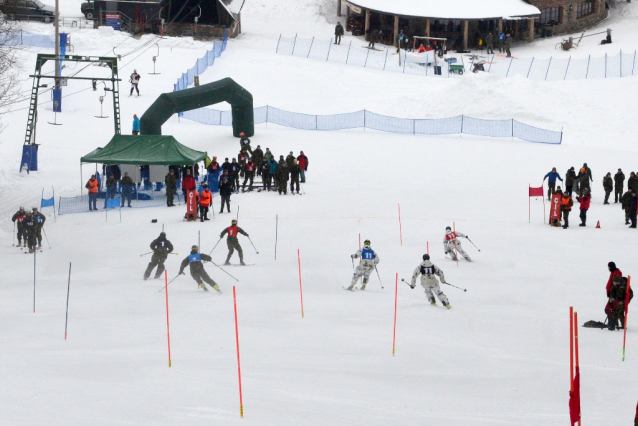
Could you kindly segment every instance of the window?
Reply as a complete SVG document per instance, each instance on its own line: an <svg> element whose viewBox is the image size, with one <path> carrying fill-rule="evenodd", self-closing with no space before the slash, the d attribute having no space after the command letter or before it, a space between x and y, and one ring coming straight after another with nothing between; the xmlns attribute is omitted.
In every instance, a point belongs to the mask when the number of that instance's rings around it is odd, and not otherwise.
<svg viewBox="0 0 638 426"><path fill-rule="evenodd" d="M542 25L555 25L560 23L560 7L552 7L550 8L545 8L541 10L541 14L540 23Z"/></svg>
<svg viewBox="0 0 638 426"><path fill-rule="evenodd" d="M577 18L581 18L591 14L594 12L594 1L596 0L587 0L578 4L577 9Z"/></svg>

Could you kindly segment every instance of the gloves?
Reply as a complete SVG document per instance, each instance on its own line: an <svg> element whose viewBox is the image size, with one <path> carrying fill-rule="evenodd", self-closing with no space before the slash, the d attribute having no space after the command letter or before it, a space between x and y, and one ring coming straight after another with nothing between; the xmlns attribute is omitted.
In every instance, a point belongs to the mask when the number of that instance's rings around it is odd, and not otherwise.
<svg viewBox="0 0 638 426"><path fill-rule="evenodd" d="M182 270L181 272L180 270L179 275L185 275L185 274Z"/></svg>
<svg viewBox="0 0 638 426"><path fill-rule="evenodd" d="M442 279L441 282L443 284L447 284L445 280Z"/></svg>
<svg viewBox="0 0 638 426"><path fill-rule="evenodd" d="M466 235L465 238L469 240L469 236Z"/></svg>
<svg viewBox="0 0 638 426"><path fill-rule="evenodd" d="M411 284L410 286L413 290L415 288L415 284Z"/></svg>
<svg viewBox="0 0 638 426"><path fill-rule="evenodd" d="M356 258L356 255L352 254L354 255L351 255L351 258L354 259Z"/></svg>

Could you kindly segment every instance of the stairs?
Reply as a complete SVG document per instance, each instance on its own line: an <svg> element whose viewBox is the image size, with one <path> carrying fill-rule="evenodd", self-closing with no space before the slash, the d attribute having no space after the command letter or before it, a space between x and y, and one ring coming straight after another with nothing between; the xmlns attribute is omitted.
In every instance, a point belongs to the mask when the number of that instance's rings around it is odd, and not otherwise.
<svg viewBox="0 0 638 426"><path fill-rule="evenodd" d="M35 124L37 120L37 110L38 94L39 78L33 78L31 97L29 108L25 138L24 144L27 145L33 143L34 139L35 128ZM40 67L36 66L36 74L39 72L39 68Z"/></svg>
<svg viewBox="0 0 638 426"><path fill-rule="evenodd" d="M114 116L115 134L121 134L120 106L119 78L118 75L118 66L117 61L114 61L112 67L112 73L113 78L112 82L113 86L113 94Z"/></svg>

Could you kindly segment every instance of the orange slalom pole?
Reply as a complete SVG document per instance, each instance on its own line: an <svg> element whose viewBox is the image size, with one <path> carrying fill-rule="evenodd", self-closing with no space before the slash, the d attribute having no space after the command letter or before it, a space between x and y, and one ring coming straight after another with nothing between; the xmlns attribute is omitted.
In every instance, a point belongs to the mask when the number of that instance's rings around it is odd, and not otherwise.
<svg viewBox="0 0 638 426"><path fill-rule="evenodd" d="M397 308L398 286L398 273L396 273L395 290L395 304L394 321L393 342L392 354L395 356L395 352L396 332L396 328Z"/></svg>
<svg viewBox="0 0 638 426"><path fill-rule="evenodd" d="M235 321L236 341L237 354L238 370L239 392L240 404L240 417L244 418L243 417L243 399L242 386L241 375L240 358L240 354L238 332L237 305L236 298L236 289L233 285L233 292L234 314Z"/></svg>
<svg viewBox="0 0 638 426"><path fill-rule="evenodd" d="M299 276L300 290L301 306L301 310L302 318L304 318L303 298L302 283L301 271L300 260L300 252L298 248L298 260Z"/></svg>
<svg viewBox="0 0 638 426"><path fill-rule="evenodd" d="M359 249L361 249L361 243L360 232L359 235Z"/></svg>
<svg viewBox="0 0 638 426"><path fill-rule="evenodd" d="M459 260L457 248L457 243L455 227L455 222L453 222L453 231L455 235L454 242L455 240L455 254L456 258L457 266L459 266Z"/></svg>
<svg viewBox="0 0 638 426"><path fill-rule="evenodd" d="M574 367L574 316L573 307L569 307L569 312L570 336L570 391L573 392Z"/></svg>
<svg viewBox="0 0 638 426"><path fill-rule="evenodd" d="M399 202L398 207L399 220L400 230L400 240L402 246L402 228L401 217L400 204Z"/></svg>
<svg viewBox="0 0 638 426"><path fill-rule="evenodd" d="M431 254L429 252L429 241L427 241L426 244L427 250L427 254Z"/></svg>
<svg viewBox="0 0 638 426"><path fill-rule="evenodd" d="M579 369L579 350L578 333L578 329L577 312L574 312L574 318L573 316L574 324L574 331L575 353L575 366L577 372ZM581 424L581 420L579 416L578 425L580 426Z"/></svg>
<svg viewBox="0 0 638 426"><path fill-rule="evenodd" d="M626 342L627 328L628 305L629 300L630 290L630 284L631 276L628 276L627 289L625 301L625 307L624 324L623 322L624 327L623 348L623 355L622 360L624 363L625 357Z"/></svg>
<svg viewBox="0 0 638 426"><path fill-rule="evenodd" d="M172 365L171 356L170 335L169 314L169 307L168 290L167 286L168 286L167 272L165 269L165 290L166 306L167 330L168 352L168 361L169 369Z"/></svg>

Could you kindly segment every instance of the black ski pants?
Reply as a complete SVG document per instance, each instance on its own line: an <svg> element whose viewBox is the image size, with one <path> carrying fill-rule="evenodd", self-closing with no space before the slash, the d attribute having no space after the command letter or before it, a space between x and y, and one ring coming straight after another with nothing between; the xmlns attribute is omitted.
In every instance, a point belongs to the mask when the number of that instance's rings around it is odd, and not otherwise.
<svg viewBox="0 0 638 426"><path fill-rule="evenodd" d="M166 256L164 256L153 254L151 259L144 274L144 278L149 278L153 270L157 265L157 269L155 274L155 278L160 278L165 269L164 263L166 259Z"/></svg>
<svg viewBox="0 0 638 426"><path fill-rule="evenodd" d="M220 213L223 213L224 207L225 204L227 207L227 211L230 212L230 196L222 196L221 203Z"/></svg>
<svg viewBox="0 0 638 426"><path fill-rule="evenodd" d="M212 280L204 269L203 267L199 268L196 269L192 268L191 267L190 273L192 277L197 283L201 285L204 282L212 286L216 285L215 281Z"/></svg>
<svg viewBox="0 0 638 426"><path fill-rule="evenodd" d="M586 224L587 216L587 210L585 209L580 209L580 217L582 224Z"/></svg>

